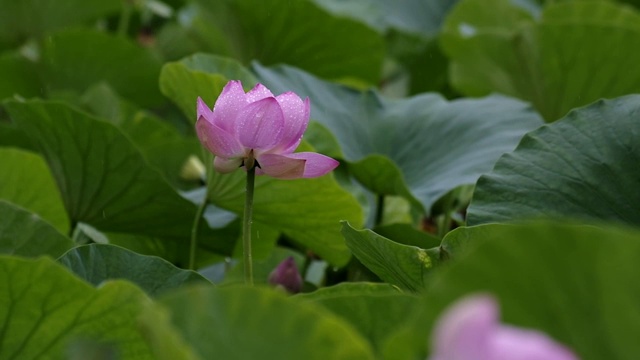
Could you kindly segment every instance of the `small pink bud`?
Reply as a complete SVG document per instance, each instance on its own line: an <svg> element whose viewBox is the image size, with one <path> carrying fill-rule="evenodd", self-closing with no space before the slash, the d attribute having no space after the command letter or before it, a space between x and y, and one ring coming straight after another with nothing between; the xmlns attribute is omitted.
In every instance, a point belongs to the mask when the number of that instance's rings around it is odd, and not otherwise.
<svg viewBox="0 0 640 360"><path fill-rule="evenodd" d="M301 291L302 285L302 280L296 264L293 257L290 256L279 264L270 274L268 280L270 284L283 287L291 293L297 293Z"/></svg>

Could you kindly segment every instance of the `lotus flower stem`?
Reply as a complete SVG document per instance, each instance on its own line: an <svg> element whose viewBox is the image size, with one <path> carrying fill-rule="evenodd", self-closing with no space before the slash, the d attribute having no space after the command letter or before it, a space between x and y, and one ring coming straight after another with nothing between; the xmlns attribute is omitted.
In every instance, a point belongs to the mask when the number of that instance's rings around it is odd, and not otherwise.
<svg viewBox="0 0 640 360"><path fill-rule="evenodd" d="M443 213L440 220L438 228L438 238L444 238L451 228L452 213L454 208L455 196L449 194L445 200L443 206Z"/></svg>
<svg viewBox="0 0 640 360"><path fill-rule="evenodd" d="M126 37L128 30L131 16L133 10L133 6L132 2L127 0L123 2L122 11L120 15L117 27L117 35L120 37Z"/></svg>
<svg viewBox="0 0 640 360"><path fill-rule="evenodd" d="M381 225L382 222L384 217L384 209L385 195L382 194L378 194L377 197L376 209L375 220L374 225Z"/></svg>
<svg viewBox="0 0 640 360"><path fill-rule="evenodd" d="M451 211L447 208L446 211L442 216L442 220L441 218L440 226L438 228L438 237L442 239L446 236L450 229L450 225L452 217L451 216Z"/></svg>
<svg viewBox="0 0 640 360"><path fill-rule="evenodd" d="M252 285L253 283L253 274L251 242L251 231L253 207L253 201L256 166L251 166L247 171L247 176L244 213L243 222L243 252L244 274L245 283Z"/></svg>
<svg viewBox="0 0 640 360"><path fill-rule="evenodd" d="M195 271L195 261L197 245L197 240L199 225L205 209L208 203L208 190L202 202L198 207L194 220L191 231L190 247L189 254L189 259L188 268Z"/></svg>
<svg viewBox="0 0 640 360"><path fill-rule="evenodd" d="M198 231L200 226L200 222L203 216L204 211L209 203L209 184L211 181L212 172L208 169L204 169L205 171L204 175L205 191L204 197L200 205L198 206L194 220L191 231L191 235L189 251L189 256L188 269L195 270L196 264L195 266L196 253L198 245ZM211 156L206 153L208 152L203 152L203 158L211 161Z"/></svg>

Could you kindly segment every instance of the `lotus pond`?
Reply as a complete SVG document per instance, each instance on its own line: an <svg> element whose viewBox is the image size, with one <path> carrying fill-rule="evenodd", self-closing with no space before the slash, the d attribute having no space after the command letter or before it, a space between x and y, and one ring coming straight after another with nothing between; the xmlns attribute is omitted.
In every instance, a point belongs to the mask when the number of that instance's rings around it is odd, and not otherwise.
<svg viewBox="0 0 640 360"><path fill-rule="evenodd" d="M0 359L361 359L510 360L638 359L640 351L640 2L635 0L92 0L0 0Z"/></svg>

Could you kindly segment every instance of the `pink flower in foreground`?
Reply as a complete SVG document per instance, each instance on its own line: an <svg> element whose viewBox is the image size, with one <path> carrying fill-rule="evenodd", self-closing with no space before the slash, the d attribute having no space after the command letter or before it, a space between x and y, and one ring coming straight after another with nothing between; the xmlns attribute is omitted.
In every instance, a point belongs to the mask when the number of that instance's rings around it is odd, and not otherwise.
<svg viewBox="0 0 640 360"><path fill-rule="evenodd" d="M270 274L268 280L270 284L282 286L291 293L297 293L301 291L303 282L293 257L290 256L280 263Z"/></svg>
<svg viewBox="0 0 640 360"><path fill-rule="evenodd" d="M457 302L444 312L438 321L432 337L432 347L433 353L430 360L574 360L578 359L572 352L543 333L500 324L498 304L493 297L486 295L472 295Z"/></svg>
<svg viewBox="0 0 640 360"><path fill-rule="evenodd" d="M240 81L230 81L223 89L212 111L200 97L197 101L197 117L196 130L201 143L215 155L214 168L220 173L230 173L240 167L250 168L256 165L256 175L264 174L281 179L311 178L325 175L340 164L334 159L317 153L307 152L294 153L308 124L310 115L310 103L308 97L304 101L292 91L275 96L262 84L258 84L251 90L245 94Z"/></svg>

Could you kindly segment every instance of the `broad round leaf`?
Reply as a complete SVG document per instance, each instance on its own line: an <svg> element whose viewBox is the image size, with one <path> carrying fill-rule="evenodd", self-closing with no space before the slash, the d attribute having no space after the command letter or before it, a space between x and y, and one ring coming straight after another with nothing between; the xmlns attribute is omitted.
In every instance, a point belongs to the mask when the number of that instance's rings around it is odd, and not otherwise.
<svg viewBox="0 0 640 360"><path fill-rule="evenodd" d="M347 223L343 222L342 233L349 248L360 262L383 280L407 290L415 292L423 289L428 278L428 273L439 261L439 252L434 249L427 250L414 246L404 245L381 236L370 230L356 230Z"/></svg>
<svg viewBox="0 0 640 360"><path fill-rule="evenodd" d="M32 257L43 255L48 255L54 257L59 256L74 245L73 241L59 232L36 214L30 212L16 205L6 201L0 200L0 238L0 253Z"/></svg>
<svg viewBox="0 0 640 360"><path fill-rule="evenodd" d="M140 47L126 39L96 31L82 30L66 30L47 38L43 45L42 58L44 65L44 77L49 91L72 90L78 93L82 93L90 86L101 81L107 82L119 93L142 106L157 106L164 101L158 88L158 78L160 71L160 61L149 51Z"/></svg>
<svg viewBox="0 0 640 360"><path fill-rule="evenodd" d="M336 0L312 0L318 5L338 15L351 17L359 20L380 31L386 31L390 29L395 29L406 32L425 35L432 35L438 31L447 12L459 0L432 0L428 1L418 0L405 0L401 3L379 0L344 1Z"/></svg>
<svg viewBox="0 0 640 360"><path fill-rule="evenodd" d="M360 160L348 165L349 173L361 184L368 189L380 195L396 195L401 196L420 207L423 205L416 199L408 188L402 172L390 158L386 156L377 154L373 154L367 156Z"/></svg>
<svg viewBox="0 0 640 360"><path fill-rule="evenodd" d="M312 0L318 5L337 15L357 19L385 35L387 55L402 64L405 71L410 93L412 94L430 91L450 92L447 82L447 71L448 61L439 48L437 42L437 36L447 14L458 0L405 0L398 2L383 0L361 0L353 1L331 0ZM395 87L391 85L397 78L399 71L384 72L387 77L382 81L385 91ZM404 94L404 84L401 84L399 93Z"/></svg>
<svg viewBox="0 0 640 360"><path fill-rule="evenodd" d="M296 296L295 299L312 302L323 306L344 319L351 324L376 347L392 332L404 324L413 313L420 302L416 296L402 293L396 288L388 284L366 283L354 283L346 282L334 286L321 288L315 292Z"/></svg>
<svg viewBox="0 0 640 360"><path fill-rule="evenodd" d="M311 98L312 118L329 128L336 137L346 160L353 163L376 154L386 156L396 164L402 175L402 179L398 179L397 171L389 167L367 169L364 173L372 174L377 170L376 177L389 177L385 187L371 189L383 194L392 189L403 189L396 184L405 183L410 192L426 210L439 198L457 186L474 183L481 174L491 169L500 155L513 149L522 135L540 125L543 120L523 102L500 96L492 96L482 99L462 99L449 102L437 94L424 94L401 100L386 99L373 91L362 93L353 91L341 86L320 80L299 70L284 66L271 69L254 64L253 68L263 82L275 93L291 90L302 96ZM378 161L365 161L362 166L370 167ZM405 195L401 190L397 195Z"/></svg>
<svg viewBox="0 0 640 360"><path fill-rule="evenodd" d="M66 213L60 192L44 159L37 154L13 148L0 148L0 199L6 200L25 209L37 214L49 223L60 232L65 234L69 232L69 219Z"/></svg>
<svg viewBox="0 0 640 360"><path fill-rule="evenodd" d="M478 96L497 91L531 101L547 121L554 121L566 114L570 109L587 104L603 97L613 97L640 92L640 68L634 65L640 62L640 13L629 7L605 1L579 1L552 3L546 6L539 21L534 22L525 10L518 8L507 0L464 0L454 9L447 21L441 44L453 62L451 76L452 84L464 94Z"/></svg>
<svg viewBox="0 0 640 360"><path fill-rule="evenodd" d="M7 147L14 147L22 149L32 151L36 151L34 145L23 131L13 124L11 123L0 122L0 146Z"/></svg>
<svg viewBox="0 0 640 360"><path fill-rule="evenodd" d="M149 300L142 291L129 283L120 281L106 283L100 289L96 289L74 276L61 265L48 258L29 260L12 257L0 256L0 291L3 295L0 299L0 324L4 324L0 333L0 359L40 359L45 358L60 359L67 358L69 348L76 341L90 340L113 346L121 358L152 359L151 352L139 331L136 319L143 307L148 306Z"/></svg>
<svg viewBox="0 0 640 360"><path fill-rule="evenodd" d="M36 96L40 94L42 87L40 80L37 73L35 64L16 53L10 52L0 55L0 79L3 79L0 83L0 100L16 95L27 97Z"/></svg>
<svg viewBox="0 0 640 360"><path fill-rule="evenodd" d="M197 1L205 11L201 20L203 28L198 31L199 38L205 39L210 51L238 58L245 63L257 59L266 64L286 63L306 70L324 78L334 79L341 78L354 78L373 84L379 80L384 54L384 43L380 34L362 23L346 18L331 15L308 0L284 2L277 0L226 0L222 1Z"/></svg>
<svg viewBox="0 0 640 360"><path fill-rule="evenodd" d="M604 100L574 111L558 122L544 126L526 135L517 148L500 159L493 170L479 179L468 213L468 225L544 216L553 217L560 216L578 218L612 220L640 226L640 193L637 188L640 183L640 149L639 145L640 133L640 95L631 95L612 100Z"/></svg>
<svg viewBox="0 0 640 360"><path fill-rule="evenodd" d="M113 125L72 108L62 103L34 100L25 102L10 101L4 104L12 118L38 146L46 159L62 195L67 212L74 223L84 222L105 231L140 233L164 237L187 238L195 213L195 206L177 194L158 172L150 167L137 149L123 133Z"/></svg>
<svg viewBox="0 0 640 360"><path fill-rule="evenodd" d="M160 301L170 312L171 324L180 333L187 344L203 359L303 359L374 359L370 346L351 326L335 315L317 305L295 301L274 290L257 287L233 287L219 288L199 286L191 287L166 295ZM163 316L145 316L142 325L151 338L157 340L171 325L160 322ZM155 312L162 312L162 309L149 309Z"/></svg>
<svg viewBox="0 0 640 360"><path fill-rule="evenodd" d="M178 288L188 283L199 282L207 282L207 280L194 271L180 269L160 257L141 255L117 246L102 244L92 244L73 248L57 260L82 279L96 286L100 285L108 280L119 279L127 280L137 285L152 297L172 289Z"/></svg>
<svg viewBox="0 0 640 360"><path fill-rule="evenodd" d="M126 134L138 148L150 164L162 173L167 180L175 187L181 189L190 188L201 182L202 173L191 177L183 177L183 170L190 157L200 153L201 145L195 137L188 137L183 135L172 125L122 98L107 83L100 83L88 89L82 97L83 104L91 110L96 116L112 122Z"/></svg>
<svg viewBox="0 0 640 360"><path fill-rule="evenodd" d="M116 12L124 5L118 0L96 0L89 2L82 0L23 0L19 1L3 0L0 3L0 43L4 41L18 43L32 37L39 37L53 30L74 25L79 25L95 18Z"/></svg>
<svg viewBox="0 0 640 360"><path fill-rule="evenodd" d="M442 239L433 234L420 229L411 223L389 223L391 224L379 225L372 229L378 234L384 237L388 238L405 245L415 246L426 249L440 246ZM385 199L385 209L389 208L388 203L389 199ZM392 207L389 211L395 211Z"/></svg>

